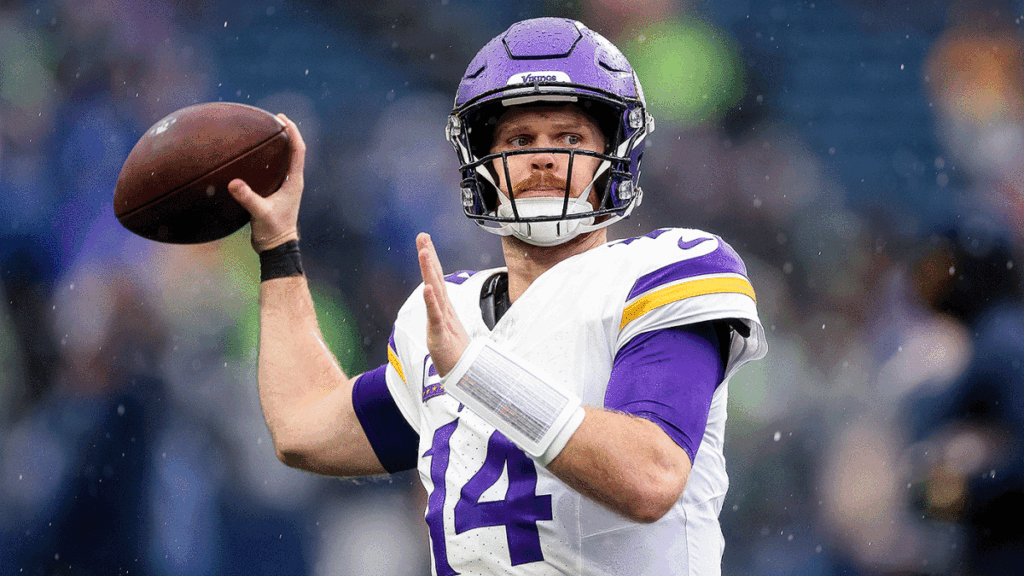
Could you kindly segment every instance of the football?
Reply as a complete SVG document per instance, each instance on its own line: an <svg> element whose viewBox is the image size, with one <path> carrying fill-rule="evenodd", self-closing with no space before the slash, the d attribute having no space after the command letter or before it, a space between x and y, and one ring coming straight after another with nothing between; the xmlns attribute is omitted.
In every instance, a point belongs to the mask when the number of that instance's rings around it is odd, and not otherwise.
<svg viewBox="0 0 1024 576"><path fill-rule="evenodd" d="M258 194L267 198L284 182L289 166L291 151L285 124L270 112L248 105L225 102L211 102L186 107L169 114L147 130L130 152L119 174L113 200L114 213L123 226L135 234L160 242L186 244L208 242L228 236L245 225L251 217L230 195L227 186L232 179L241 178Z"/></svg>

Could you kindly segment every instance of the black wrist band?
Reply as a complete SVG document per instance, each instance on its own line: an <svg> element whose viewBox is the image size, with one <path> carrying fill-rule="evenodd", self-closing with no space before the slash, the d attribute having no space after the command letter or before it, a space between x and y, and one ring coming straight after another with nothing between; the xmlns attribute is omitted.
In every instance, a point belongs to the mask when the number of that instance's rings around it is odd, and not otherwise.
<svg viewBox="0 0 1024 576"><path fill-rule="evenodd" d="M299 275L303 274L298 240L292 240L271 249L259 253L261 282L273 279Z"/></svg>

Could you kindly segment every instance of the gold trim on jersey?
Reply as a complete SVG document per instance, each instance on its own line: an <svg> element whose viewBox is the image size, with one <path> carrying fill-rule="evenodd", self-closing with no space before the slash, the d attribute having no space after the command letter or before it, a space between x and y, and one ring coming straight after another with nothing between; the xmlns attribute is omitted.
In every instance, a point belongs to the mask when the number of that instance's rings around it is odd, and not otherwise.
<svg viewBox="0 0 1024 576"><path fill-rule="evenodd" d="M619 330L621 331L630 322L651 311L662 306L691 297L711 294L732 293L746 295L756 302L755 294L752 286L746 278L735 276L723 277L701 278L675 284L646 293L638 297L630 304L624 308Z"/></svg>
<svg viewBox="0 0 1024 576"><path fill-rule="evenodd" d="M389 346L388 346L387 350L388 360L399 376L403 382L407 383L401 364L396 352Z"/></svg>

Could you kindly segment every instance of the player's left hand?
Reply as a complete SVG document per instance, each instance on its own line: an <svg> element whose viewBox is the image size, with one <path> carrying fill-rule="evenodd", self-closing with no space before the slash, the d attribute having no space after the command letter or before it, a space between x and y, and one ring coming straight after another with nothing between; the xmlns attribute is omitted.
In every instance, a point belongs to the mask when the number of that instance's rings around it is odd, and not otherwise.
<svg viewBox="0 0 1024 576"><path fill-rule="evenodd" d="M416 240L420 270L425 285L423 293L427 314L427 346L439 376L444 376L453 368L469 344L470 340L449 299L441 266L429 234L419 233Z"/></svg>

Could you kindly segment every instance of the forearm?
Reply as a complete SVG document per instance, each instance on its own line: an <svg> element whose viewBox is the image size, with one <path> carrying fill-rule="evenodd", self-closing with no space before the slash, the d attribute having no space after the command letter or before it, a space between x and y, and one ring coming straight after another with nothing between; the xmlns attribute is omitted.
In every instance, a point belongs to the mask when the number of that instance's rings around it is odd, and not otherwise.
<svg viewBox="0 0 1024 576"><path fill-rule="evenodd" d="M259 395L266 420L280 458L290 465L325 474L358 474L379 472L379 466L362 444L367 442L359 424L352 414L352 381L343 371L323 340L306 279L300 275L265 281L260 286L260 349L258 365Z"/></svg>
<svg viewBox="0 0 1024 576"><path fill-rule="evenodd" d="M514 442L527 454L577 491L638 522L653 522L665 514L680 497L689 474L690 460L686 452L657 425L650 421L624 413L582 406L579 397L554 385L512 353L488 339L478 338L462 349L455 365L442 378L446 393L463 403Z"/></svg>
<svg viewBox="0 0 1024 576"><path fill-rule="evenodd" d="M641 418L597 408L585 407L586 416L561 453L547 466L548 470L575 490L634 521L651 522L663 516L679 498L688 478L691 466L687 454L667 436L656 424Z"/></svg>

